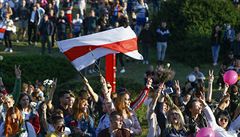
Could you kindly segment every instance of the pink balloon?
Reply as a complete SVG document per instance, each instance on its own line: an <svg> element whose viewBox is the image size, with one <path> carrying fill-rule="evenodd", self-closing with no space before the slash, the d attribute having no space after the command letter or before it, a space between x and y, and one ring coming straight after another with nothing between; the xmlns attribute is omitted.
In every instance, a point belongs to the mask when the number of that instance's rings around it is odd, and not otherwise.
<svg viewBox="0 0 240 137"><path fill-rule="evenodd" d="M224 73L223 79L226 84L231 85L235 84L238 80L238 75L236 71L232 70L228 70L228 71Z"/></svg>
<svg viewBox="0 0 240 137"><path fill-rule="evenodd" d="M213 130L211 129L213 128L207 127L203 128L202 128L197 132L196 137L215 137L215 134Z"/></svg>

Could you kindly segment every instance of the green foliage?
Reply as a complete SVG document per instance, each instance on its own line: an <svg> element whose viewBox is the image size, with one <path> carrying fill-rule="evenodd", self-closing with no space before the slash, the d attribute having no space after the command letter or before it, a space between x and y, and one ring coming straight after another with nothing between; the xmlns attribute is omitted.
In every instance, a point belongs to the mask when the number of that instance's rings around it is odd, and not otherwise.
<svg viewBox="0 0 240 137"><path fill-rule="evenodd" d="M137 96L144 87L143 85L136 82L134 81L136 80L125 78L118 78L116 79L117 83L117 90L124 87L125 88L130 92L133 97ZM59 91L61 89L69 89L75 91L76 93L77 94L83 87L84 86L82 81L80 80L72 80L68 81L64 82L66 83L58 84L57 91ZM92 77L87 77L88 80L93 89L96 93L100 94L101 90L101 85L99 76L90 76Z"/></svg>
<svg viewBox="0 0 240 137"><path fill-rule="evenodd" d="M214 25L218 24L222 26L227 23L229 23L236 28L239 28L240 20L240 11L233 5L231 1L225 0L169 0L165 2L161 2L161 10L158 16L158 18L154 18L154 23L155 27L159 24L161 20L166 20L170 29L171 35L170 46L171 58L176 60L185 62L189 64L206 63L208 63L212 61L211 55L211 51L210 36Z"/></svg>
<svg viewBox="0 0 240 137"><path fill-rule="evenodd" d="M61 57L43 56L32 55L28 56L4 56L4 60L0 62L1 70L1 74L3 78L5 85L11 90L12 90L14 82L15 77L14 70L14 65L21 65L22 75L22 81L25 82L29 82L34 83L36 79L37 80L43 81L43 80L55 77L59 78L58 79L58 83L63 83L63 81L67 81L71 79L76 78L75 77L77 73L71 64L65 59Z"/></svg>
<svg viewBox="0 0 240 137"><path fill-rule="evenodd" d="M127 88L127 90L132 94L133 92L133 96L135 94L139 94L142 89L143 89L144 85L142 84L137 83L136 80L129 78L117 78L117 89L121 88L122 87Z"/></svg>

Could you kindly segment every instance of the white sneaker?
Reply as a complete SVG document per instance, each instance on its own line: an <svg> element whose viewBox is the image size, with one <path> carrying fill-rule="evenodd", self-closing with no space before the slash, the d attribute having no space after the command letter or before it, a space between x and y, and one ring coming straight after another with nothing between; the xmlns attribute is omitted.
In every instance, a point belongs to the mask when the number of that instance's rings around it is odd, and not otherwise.
<svg viewBox="0 0 240 137"><path fill-rule="evenodd" d="M14 51L10 48L9 52L12 53Z"/></svg>
<svg viewBox="0 0 240 137"><path fill-rule="evenodd" d="M37 42L34 42L34 46L37 46Z"/></svg>
<svg viewBox="0 0 240 137"><path fill-rule="evenodd" d="M5 48L4 52L8 52L9 50L9 48Z"/></svg>
<svg viewBox="0 0 240 137"><path fill-rule="evenodd" d="M213 66L217 66L217 63L213 63Z"/></svg>
<svg viewBox="0 0 240 137"><path fill-rule="evenodd" d="M124 68L119 72L121 73L125 73L126 72Z"/></svg>

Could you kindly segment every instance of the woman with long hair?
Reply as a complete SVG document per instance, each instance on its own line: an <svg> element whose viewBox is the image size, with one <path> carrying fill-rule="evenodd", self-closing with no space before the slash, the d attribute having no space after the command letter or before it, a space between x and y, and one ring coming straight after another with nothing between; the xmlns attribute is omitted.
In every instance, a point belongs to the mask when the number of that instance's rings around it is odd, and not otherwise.
<svg viewBox="0 0 240 137"><path fill-rule="evenodd" d="M21 93L19 98L18 107L22 114L23 118L23 120L29 120L29 121L33 126L37 134L40 132L40 126L39 115L35 108L34 108L29 104L33 101L31 101L31 97L26 93Z"/></svg>
<svg viewBox="0 0 240 137"><path fill-rule="evenodd" d="M133 135L140 135L142 131L142 130L136 115L134 111L131 110L130 105L130 94L127 92L123 92L118 94L116 99L114 103L117 111L118 113L119 111L123 118L123 127L129 129Z"/></svg>
<svg viewBox="0 0 240 137"><path fill-rule="evenodd" d="M220 101L217 107L214 112L214 115L217 116L221 113L225 112L226 113L230 116L228 109L228 108L230 104L230 96L231 95L227 94L224 96L223 97Z"/></svg>
<svg viewBox="0 0 240 137"><path fill-rule="evenodd" d="M9 18L10 17L13 15L13 12L11 8L9 3L7 2L6 1L2 10L2 15L1 15L4 20L8 14Z"/></svg>
<svg viewBox="0 0 240 137"><path fill-rule="evenodd" d="M66 121L66 125L70 128L72 132L72 136L83 137L87 136L90 137L95 137L95 133L94 124L93 118L89 115L88 110L89 104L88 106L88 101L79 97L77 97L73 105L73 114L65 119Z"/></svg>
<svg viewBox="0 0 240 137"><path fill-rule="evenodd" d="M116 111L121 114L121 115L123 118L123 128L124 128L131 131L130 132L132 136L136 135L140 135L142 132L142 130L140 124L136 115L132 108L135 106L133 105L131 105L130 96L130 94L125 90L117 94L117 96L114 100L114 103L113 100L111 98L111 92L109 92L107 87L107 83L104 77L102 75L101 77L101 82L103 85L102 89L105 101L104 99L104 102L109 105L107 105L107 110L110 115L112 113L110 112ZM135 105L138 106L140 105ZM136 102L135 104L137 104Z"/></svg>
<svg viewBox="0 0 240 137"><path fill-rule="evenodd" d="M36 134L34 129L31 123L24 121L21 113L17 107L13 107L9 108L6 115L6 118L5 122L2 123L0 127L0 136L3 137L9 137L16 136L23 137L27 136L36 137Z"/></svg>
<svg viewBox="0 0 240 137"><path fill-rule="evenodd" d="M180 109L176 106L172 107L174 108L171 108L167 115L168 122L167 127L163 133L163 136L170 137L187 136L187 131L184 126L185 125L184 118Z"/></svg>

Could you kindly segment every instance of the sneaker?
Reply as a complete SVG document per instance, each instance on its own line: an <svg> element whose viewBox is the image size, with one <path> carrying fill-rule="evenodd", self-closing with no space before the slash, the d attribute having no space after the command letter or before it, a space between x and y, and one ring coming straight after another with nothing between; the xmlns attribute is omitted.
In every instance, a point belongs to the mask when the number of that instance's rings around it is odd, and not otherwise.
<svg viewBox="0 0 240 137"><path fill-rule="evenodd" d="M146 62L144 63L148 65L150 63L148 61L144 61Z"/></svg>
<svg viewBox="0 0 240 137"><path fill-rule="evenodd" d="M19 43L19 40L16 40L17 43Z"/></svg>
<svg viewBox="0 0 240 137"><path fill-rule="evenodd" d="M13 51L11 47L9 51L11 54Z"/></svg>
<svg viewBox="0 0 240 137"><path fill-rule="evenodd" d="M37 42L34 42L34 46L37 46Z"/></svg>
<svg viewBox="0 0 240 137"><path fill-rule="evenodd" d="M125 69L123 69L125 68L121 69L120 73L125 73Z"/></svg>
<svg viewBox="0 0 240 137"><path fill-rule="evenodd" d="M217 66L217 63L213 63L213 66Z"/></svg>
<svg viewBox="0 0 240 137"><path fill-rule="evenodd" d="M9 48L5 48L4 52L8 52L9 50Z"/></svg>

